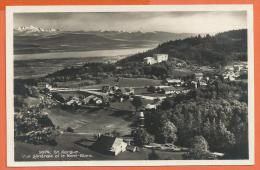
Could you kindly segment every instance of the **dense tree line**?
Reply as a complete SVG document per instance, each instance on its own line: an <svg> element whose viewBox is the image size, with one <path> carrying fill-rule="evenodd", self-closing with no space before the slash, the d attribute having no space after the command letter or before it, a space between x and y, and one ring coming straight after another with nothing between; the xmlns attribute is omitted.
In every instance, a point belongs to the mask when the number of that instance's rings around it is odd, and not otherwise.
<svg viewBox="0 0 260 170"><path fill-rule="evenodd" d="M15 113L14 118L14 135L15 139L24 141L25 142L36 144L45 144L56 145L55 137L57 134L56 130L55 132L55 127L53 123L49 118L48 115L41 110L41 107L33 107L29 108L24 108L19 112Z"/></svg>
<svg viewBox="0 0 260 170"><path fill-rule="evenodd" d="M120 61L120 64L125 65L133 65L137 63L142 61L146 56L151 56L155 53L164 53L169 54L169 58L170 57L178 58L190 62L194 64L203 65L213 65L218 67L226 64L234 60L245 61L247 60L247 30L244 29L240 30L235 30L222 33L218 34L214 36L207 35L202 38L200 35L182 40L169 41L165 43L161 44L156 48L143 53L139 53Z"/></svg>
<svg viewBox="0 0 260 170"><path fill-rule="evenodd" d="M199 157L209 156L207 152L197 151L210 149L210 151L222 152L235 155L238 158L248 158L248 109L247 104L242 97L237 96L242 90L246 93L247 91L246 84L240 83L233 83L217 82L214 86L210 86L196 89L185 95L179 95L175 97L166 99L162 104L160 109L147 112L145 115L145 126L148 132L154 135L156 141L162 143L171 142L183 146L196 149L188 156L195 155ZM197 144L192 141L196 140Z"/></svg>
<svg viewBox="0 0 260 170"><path fill-rule="evenodd" d="M42 78L42 80L49 82L63 82L77 80L92 80L92 82L88 82L90 83L85 85L94 84L95 84L103 79L108 77L114 73L116 69L116 65L115 64L101 63L86 63L85 65L78 67L68 67L61 70L55 72L46 76L47 77Z"/></svg>

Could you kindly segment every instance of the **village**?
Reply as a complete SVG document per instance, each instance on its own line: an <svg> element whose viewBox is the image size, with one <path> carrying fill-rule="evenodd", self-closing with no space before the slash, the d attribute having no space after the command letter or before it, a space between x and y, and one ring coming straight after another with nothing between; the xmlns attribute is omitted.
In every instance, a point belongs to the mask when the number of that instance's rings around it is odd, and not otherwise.
<svg viewBox="0 0 260 170"><path fill-rule="evenodd" d="M136 127L140 128L144 128L145 116L146 112L150 110L155 110L161 107L163 101L168 98L181 94L186 94L192 90L195 89L212 85L216 80L221 78L225 81L240 81L240 76L246 74L247 74L247 65L244 63L237 64L226 66L220 74L217 74L213 77L206 76L201 72L196 72L189 77L175 78L166 78L162 80L160 84L154 85L153 84L144 86L125 86L120 85L120 81L127 79L122 77L115 77L113 83L100 85L96 87L83 87L75 88L53 87L49 83L42 82L38 83L38 87L42 93L44 93L47 98L54 99L59 104L67 108L71 108L75 109L80 108L105 108L118 109L117 106L121 104L122 105L119 109L134 102L134 100L140 100L141 104L136 109L130 110L135 116L138 122ZM96 133L96 138L94 144L90 147L94 147L99 152L115 156L127 150L131 152L137 152L140 148L134 144L132 136L125 137L108 134ZM173 152L180 152L187 151L188 148L178 147L170 143L161 144L151 143L143 146L150 149L165 150ZM167 62L168 58L168 54L155 54L151 57L147 57L143 59L144 64L151 65L163 62ZM212 153L218 157L224 155L221 153ZM84 146L84 140L77 143ZM181 66L180 62L177 66Z"/></svg>

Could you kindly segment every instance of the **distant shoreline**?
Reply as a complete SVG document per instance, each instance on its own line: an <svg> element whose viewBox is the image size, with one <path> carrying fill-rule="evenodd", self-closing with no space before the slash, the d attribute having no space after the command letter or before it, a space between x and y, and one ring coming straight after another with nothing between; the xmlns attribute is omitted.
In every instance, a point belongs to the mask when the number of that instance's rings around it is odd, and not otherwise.
<svg viewBox="0 0 260 170"><path fill-rule="evenodd" d="M39 77L45 76L48 74L64 68L73 66L75 67L80 66L87 62L94 63L92 62L99 63L109 63L109 62L113 63L136 53L148 50L151 48L136 48L132 49L127 49L105 50L86 51L68 52L45 53L31 54L14 55L14 78L17 79L38 78Z"/></svg>

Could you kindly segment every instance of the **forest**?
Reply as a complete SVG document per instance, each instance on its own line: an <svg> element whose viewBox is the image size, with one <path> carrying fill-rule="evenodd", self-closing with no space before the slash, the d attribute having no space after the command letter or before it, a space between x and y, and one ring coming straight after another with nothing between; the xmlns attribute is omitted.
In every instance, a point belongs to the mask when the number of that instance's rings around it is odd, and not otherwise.
<svg viewBox="0 0 260 170"><path fill-rule="evenodd" d="M169 41L158 45L158 47L143 53L139 53L132 56L124 59L120 61L120 64L125 65L134 65L138 62L142 61L144 57L151 56L155 53L164 53L169 55L169 61L172 58L177 58L193 64L204 65L211 65L217 67L223 66L227 64L232 61L246 61L247 51L247 29L242 29L238 30L229 31L217 34L214 37L208 34L203 37L199 35L181 40Z"/></svg>
<svg viewBox="0 0 260 170"><path fill-rule="evenodd" d="M176 97L168 98L164 101L159 109L150 111L145 114L145 129L149 136L159 143L174 143L178 145L195 149L197 152L195 158L192 152L189 153L192 159L213 159L212 155L207 155L208 151L226 153L225 159L233 158L238 159L248 159L248 117L247 96L243 95L242 91L246 91L246 85L237 84L235 85L231 83L218 81L214 86L209 86L192 90L190 93L177 95ZM191 141L195 139L194 138L199 140L195 143ZM238 98L237 94L241 94ZM202 157L198 157L199 154Z"/></svg>

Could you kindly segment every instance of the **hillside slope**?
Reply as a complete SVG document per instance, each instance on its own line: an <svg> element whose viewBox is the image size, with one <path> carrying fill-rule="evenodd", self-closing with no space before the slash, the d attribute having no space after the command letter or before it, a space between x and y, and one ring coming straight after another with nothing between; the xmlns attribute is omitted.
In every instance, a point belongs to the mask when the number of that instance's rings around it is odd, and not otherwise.
<svg viewBox="0 0 260 170"><path fill-rule="evenodd" d="M190 63L201 65L225 65L231 61L247 61L247 32L246 28L241 30L234 30L221 33L214 36L207 35L203 37L199 36L188 38L181 40L171 41L161 44L157 47L144 53L140 53L124 59L119 62L120 64L124 65L124 64L128 65L131 63L140 63L145 57L150 56L155 53L164 53L169 54L169 61L173 58L178 58Z"/></svg>

